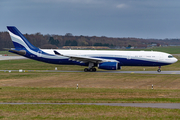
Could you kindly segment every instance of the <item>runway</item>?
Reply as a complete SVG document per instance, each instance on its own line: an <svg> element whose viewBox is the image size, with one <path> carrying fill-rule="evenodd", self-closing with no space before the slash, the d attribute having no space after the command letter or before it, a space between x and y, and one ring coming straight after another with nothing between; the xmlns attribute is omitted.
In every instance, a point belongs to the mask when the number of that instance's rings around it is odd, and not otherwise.
<svg viewBox="0 0 180 120"><path fill-rule="evenodd" d="M180 103L0 103L0 105L74 105L72 104L81 105L97 105L112 106L117 106L132 107L136 107L151 108L159 108L174 109L180 109Z"/></svg>
<svg viewBox="0 0 180 120"><path fill-rule="evenodd" d="M13 60L24 59L28 59L26 57L20 56L0 56L0 60Z"/></svg>
<svg viewBox="0 0 180 120"><path fill-rule="evenodd" d="M180 74L180 71L163 71L159 72L155 71L99 71L97 72L110 73L125 73L138 74Z"/></svg>
<svg viewBox="0 0 180 120"><path fill-rule="evenodd" d="M159 72L155 71L97 71L92 73L118 73L121 74L119 73L134 74L180 74L180 71L163 71ZM63 72L67 72L69 73L76 72L85 72L83 71L69 71L55 70L21 70L21 72L46 72L44 73L49 72L61 72L59 73ZM19 70L0 70L2 72L19 72Z"/></svg>
<svg viewBox="0 0 180 120"><path fill-rule="evenodd" d="M159 72L155 71L96 71L96 73L121 73L136 74L180 74L180 71L163 71ZM83 71L68 71L54 70L43 70L45 71L41 70L38 72L85 72Z"/></svg>

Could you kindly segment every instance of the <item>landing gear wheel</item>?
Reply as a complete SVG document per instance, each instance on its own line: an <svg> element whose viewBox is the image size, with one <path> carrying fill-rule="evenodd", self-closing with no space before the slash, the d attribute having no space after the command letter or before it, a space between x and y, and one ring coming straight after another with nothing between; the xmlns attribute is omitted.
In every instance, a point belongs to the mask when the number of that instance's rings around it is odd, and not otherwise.
<svg viewBox="0 0 180 120"><path fill-rule="evenodd" d="M86 69L85 67L84 72L88 72L89 71L87 67Z"/></svg>
<svg viewBox="0 0 180 120"><path fill-rule="evenodd" d="M160 65L157 71L157 72L161 72L161 68L160 70L161 66Z"/></svg>
<svg viewBox="0 0 180 120"><path fill-rule="evenodd" d="M96 73L96 68L92 68L94 73L95 71Z"/></svg>
<svg viewBox="0 0 180 120"><path fill-rule="evenodd" d="M92 72L96 72L96 68L90 68L89 71Z"/></svg>
<svg viewBox="0 0 180 120"><path fill-rule="evenodd" d="M92 72L93 72L93 68L90 68L89 71Z"/></svg>
<svg viewBox="0 0 180 120"><path fill-rule="evenodd" d="M91 69L86 68L85 67L84 72L90 72L88 71L92 72L96 72L96 68L89 68Z"/></svg>

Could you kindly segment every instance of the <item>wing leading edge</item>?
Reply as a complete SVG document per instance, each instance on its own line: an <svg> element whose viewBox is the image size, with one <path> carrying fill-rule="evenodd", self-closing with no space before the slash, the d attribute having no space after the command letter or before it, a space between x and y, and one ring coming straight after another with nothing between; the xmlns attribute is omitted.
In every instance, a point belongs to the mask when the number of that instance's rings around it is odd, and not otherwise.
<svg viewBox="0 0 180 120"><path fill-rule="evenodd" d="M118 61L117 60L109 59L94 58L85 56L77 56L79 55L74 56L68 55L64 55L54 50L54 53L57 55L67 57L69 58L69 60L75 61L83 63L96 63L111 62L117 62L118 64Z"/></svg>

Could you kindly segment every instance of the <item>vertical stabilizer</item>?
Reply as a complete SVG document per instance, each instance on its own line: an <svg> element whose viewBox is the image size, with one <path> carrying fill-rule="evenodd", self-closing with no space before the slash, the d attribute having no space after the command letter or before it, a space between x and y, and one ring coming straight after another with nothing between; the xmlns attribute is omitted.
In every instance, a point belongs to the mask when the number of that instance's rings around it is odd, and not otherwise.
<svg viewBox="0 0 180 120"><path fill-rule="evenodd" d="M12 26L7 26L7 28L13 42L15 49L17 49L22 50L20 49L31 51L31 50L36 51L40 48L38 48L36 47L31 44L23 35L16 27Z"/></svg>

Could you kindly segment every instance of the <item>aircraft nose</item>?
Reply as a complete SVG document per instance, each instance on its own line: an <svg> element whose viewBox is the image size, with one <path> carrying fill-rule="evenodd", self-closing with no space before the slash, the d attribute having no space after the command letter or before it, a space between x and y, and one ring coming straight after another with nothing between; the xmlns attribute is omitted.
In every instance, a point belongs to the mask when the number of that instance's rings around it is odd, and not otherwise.
<svg viewBox="0 0 180 120"><path fill-rule="evenodd" d="M173 63L177 62L178 60L179 59L175 58L173 59Z"/></svg>

